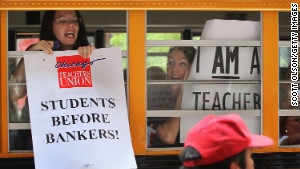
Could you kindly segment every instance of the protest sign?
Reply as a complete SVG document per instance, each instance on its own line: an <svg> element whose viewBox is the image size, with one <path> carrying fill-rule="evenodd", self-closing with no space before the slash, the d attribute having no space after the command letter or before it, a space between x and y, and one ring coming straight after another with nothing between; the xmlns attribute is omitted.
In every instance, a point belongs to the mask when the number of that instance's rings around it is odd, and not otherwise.
<svg viewBox="0 0 300 169"><path fill-rule="evenodd" d="M199 47L197 51L188 80L225 80L227 79L232 80L260 80L261 64L261 58L260 47L227 46L217 46L213 47ZM247 21L225 20L208 20L205 25L203 31L201 35L201 40L222 40L226 41L235 40L260 40L260 23L255 21Z"/></svg>
<svg viewBox="0 0 300 169"><path fill-rule="evenodd" d="M120 48L103 48L94 50L90 58L85 59L78 55L78 51L66 51L54 52L53 56L43 53L28 54L24 55L28 96L35 163L35 169L79 169L88 168L99 169L122 168L126 169L137 168L132 146L128 120L122 65L122 57Z"/></svg>
<svg viewBox="0 0 300 169"><path fill-rule="evenodd" d="M261 72L261 56L260 47L256 46L216 46L212 47L198 47L188 79L201 82L201 83L184 84L183 95L181 109L186 110L257 110L261 109L261 98L260 94L261 88L260 84ZM236 40L256 40L256 41L260 40L260 22L252 21L222 20L210 20L205 23L201 36L201 40L221 40L225 41ZM181 142L185 139L185 133L188 129L191 123L191 118L182 117L181 120L180 138ZM200 114L198 116L192 118L197 122L202 118ZM254 125L253 129L255 134L260 131ZM261 121L258 118L257 122L251 124L257 124ZM257 120L254 116L253 119Z"/></svg>

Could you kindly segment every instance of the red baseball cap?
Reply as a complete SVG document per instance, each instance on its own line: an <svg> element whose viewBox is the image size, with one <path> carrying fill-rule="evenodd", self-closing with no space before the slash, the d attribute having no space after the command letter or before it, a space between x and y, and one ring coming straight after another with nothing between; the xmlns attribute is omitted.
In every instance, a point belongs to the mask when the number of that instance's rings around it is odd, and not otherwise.
<svg viewBox="0 0 300 169"><path fill-rule="evenodd" d="M190 146L194 148L201 154L202 158L198 159L189 160L183 161L183 165L187 167L194 167L198 166L207 165L219 162L226 159L239 153L243 150L250 147L261 147L270 146L274 144L273 140L269 137L255 134L251 134L243 120L238 114L228 114L219 116L213 115L209 115L205 117L188 131L184 145L184 147Z"/></svg>

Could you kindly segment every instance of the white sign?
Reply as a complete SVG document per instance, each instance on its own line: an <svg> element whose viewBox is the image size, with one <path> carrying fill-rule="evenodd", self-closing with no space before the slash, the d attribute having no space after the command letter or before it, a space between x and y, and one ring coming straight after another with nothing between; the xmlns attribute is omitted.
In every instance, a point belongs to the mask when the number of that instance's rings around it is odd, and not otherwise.
<svg viewBox="0 0 300 169"><path fill-rule="evenodd" d="M259 80L261 73L261 64L260 47L224 47L218 46L216 47L201 47L197 49L195 57L189 77L189 80Z"/></svg>
<svg viewBox="0 0 300 169"><path fill-rule="evenodd" d="M261 67L261 53L259 47L221 46L215 47L199 47L196 53L188 79L189 80L198 80L205 83L193 84L187 84L184 86L182 103L182 109L189 110L231 110L254 109L260 109L260 89ZM200 40L260 40L260 23L252 21L220 20L208 20L205 25ZM224 83L220 83L216 84L216 81L224 81ZM249 83L243 81L243 80L252 81Z"/></svg>
<svg viewBox="0 0 300 169"><path fill-rule="evenodd" d="M261 86L260 82L261 76L261 56L260 47L226 46L216 46L214 47L198 47L188 79L201 82L201 83L184 84L182 103L181 109L185 110L261 110ZM210 20L205 23L201 36L201 40L260 40L260 22L250 21L224 20ZM204 116L200 114L197 117L181 117L180 134L180 141L183 142L185 138L186 133L189 128L201 119ZM256 126L247 126L255 133L259 133L260 129L257 127L260 121L259 118L253 117L250 124L255 124ZM194 123L190 119L194 119ZM252 122L254 118L255 123Z"/></svg>
<svg viewBox="0 0 300 169"><path fill-rule="evenodd" d="M192 67L189 77L190 80L224 80L228 79L233 80L260 80L261 68L261 56L260 47L252 47L230 46L217 46L215 47L202 47L198 48ZM205 23L201 36L201 40L260 40L260 22L248 21L224 20L219 20L210 20Z"/></svg>
<svg viewBox="0 0 300 169"><path fill-rule="evenodd" d="M183 96L185 104L182 105L182 109L185 110L191 109L196 110L245 110L261 109L260 85L261 84L215 84L185 84L185 91ZM190 91L192 93L187 93Z"/></svg>
<svg viewBox="0 0 300 169"><path fill-rule="evenodd" d="M30 54L24 56L25 60L25 64L28 96L35 163L35 169L85 169L89 168L98 169L128 169L137 168L131 141L128 119L121 57L121 48L104 48L95 50L89 59L84 59L78 55L78 51L69 51L55 52L54 55L48 55L44 53Z"/></svg>

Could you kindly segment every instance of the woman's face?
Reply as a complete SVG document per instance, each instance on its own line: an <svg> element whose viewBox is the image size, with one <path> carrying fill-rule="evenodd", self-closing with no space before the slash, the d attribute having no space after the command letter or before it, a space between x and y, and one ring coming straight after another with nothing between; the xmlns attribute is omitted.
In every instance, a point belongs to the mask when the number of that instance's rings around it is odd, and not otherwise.
<svg viewBox="0 0 300 169"><path fill-rule="evenodd" d="M168 61L167 64L167 80L186 80L184 79L190 68L190 65L188 61L186 56L185 56L183 51L177 50L173 50L169 55Z"/></svg>
<svg viewBox="0 0 300 169"><path fill-rule="evenodd" d="M300 117L298 116L290 116L286 118L286 122L285 129L287 130L287 134L290 135L297 133L299 133L300 131Z"/></svg>
<svg viewBox="0 0 300 169"><path fill-rule="evenodd" d="M179 50L173 50L169 55L167 65L167 80L186 80L188 73L189 73L190 65L183 51ZM172 92L175 97L177 97L180 91L181 85L182 84L175 84L171 85Z"/></svg>
<svg viewBox="0 0 300 169"><path fill-rule="evenodd" d="M56 38L60 41L62 45L62 49L65 50L72 49L73 45L75 42L78 36L79 26L80 19L78 19L76 14L75 11L56 11L55 14L52 26L53 26L53 32Z"/></svg>

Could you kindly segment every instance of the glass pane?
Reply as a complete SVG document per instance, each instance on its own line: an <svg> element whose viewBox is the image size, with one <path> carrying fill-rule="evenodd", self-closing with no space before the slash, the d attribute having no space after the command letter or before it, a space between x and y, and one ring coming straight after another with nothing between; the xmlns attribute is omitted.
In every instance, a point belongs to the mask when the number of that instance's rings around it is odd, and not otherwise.
<svg viewBox="0 0 300 169"><path fill-rule="evenodd" d="M118 33L108 32L106 33L105 34L105 47L121 47L122 51L127 50L127 34L125 33ZM127 70L128 60L126 55L122 56L122 63L125 83L128 83L127 82ZM126 84L125 85L125 90L126 88Z"/></svg>
<svg viewBox="0 0 300 169"><path fill-rule="evenodd" d="M10 130L9 133L9 149L12 150L33 150L32 141L31 130Z"/></svg>
<svg viewBox="0 0 300 169"><path fill-rule="evenodd" d="M292 106L291 94L292 94L291 89L291 82L292 84L291 77L292 74L291 69L291 47L279 47L279 55L280 53L279 62L279 78L280 82L279 87L279 108L282 109L298 109L300 108L300 104L297 105L299 106ZM298 93L299 93L298 89L297 91L293 91L295 95L295 92ZM297 83L294 84L297 85ZM298 80L299 82L299 77Z"/></svg>
<svg viewBox="0 0 300 169"><path fill-rule="evenodd" d="M291 21L291 12L280 12L279 15L279 21L280 25L279 30L280 39L279 48L279 133L279 146L292 147L299 146L300 142L299 136L300 128L300 107L299 98L300 93L299 86L300 88L299 77L299 62L298 56L299 46L299 41L294 39L298 39L298 31L297 31L297 36L293 37L292 31L290 27ZM285 27L281 25L290 25Z"/></svg>
<svg viewBox="0 0 300 169"><path fill-rule="evenodd" d="M30 123L28 101L26 93L26 86L25 82L16 82L15 76L11 76L21 59L20 57L8 57L9 65L9 103L8 101L9 107L9 120L10 126L14 126L15 124L22 123ZM31 129L22 129L22 127L18 128L19 129L9 129L9 151L29 150L33 150L32 145ZM17 36L16 43L16 47L17 51L24 51L31 45L37 42L39 39L33 36L29 36L25 38Z"/></svg>
<svg viewBox="0 0 300 169"><path fill-rule="evenodd" d="M290 77L290 71L288 70L290 63L290 52L291 48L289 47L279 47L279 66L280 66L279 70L280 76L279 75L280 80L290 80L289 75Z"/></svg>
<svg viewBox="0 0 300 169"><path fill-rule="evenodd" d="M107 32L105 36L106 36L105 41L106 39L105 47L121 47L122 50L127 50L127 34L125 33L119 33Z"/></svg>
<svg viewBox="0 0 300 169"><path fill-rule="evenodd" d="M12 58L9 58L9 64L10 62L9 69L10 77L9 90L9 94L10 98L9 103L9 122L12 123L28 123L30 122L29 117L29 113L28 102L26 92L26 87L25 80L22 84L22 82L16 82L15 76L12 76L12 74L17 67L17 66L21 59L20 57L16 57ZM27 38L17 36L16 42L17 50L18 51L24 51L30 46L38 42L39 38L35 37L36 34L32 35L32 36L28 35Z"/></svg>
<svg viewBox="0 0 300 169"><path fill-rule="evenodd" d="M179 32L171 32L173 33L167 32L160 33L162 32L158 33L147 33L147 40L180 40L181 38L181 33ZM148 51L150 52L150 48Z"/></svg>
<svg viewBox="0 0 300 169"><path fill-rule="evenodd" d="M298 111L298 115L290 116L281 116L279 119L279 124L280 128L279 135L279 145L282 146L293 146L298 145L300 144L299 135L298 137L300 130L300 118L299 113Z"/></svg>
<svg viewBox="0 0 300 169"><path fill-rule="evenodd" d="M8 56L8 92L9 96L8 105L9 110L8 114L9 120L9 151L13 151L16 152L24 150L32 150L29 110L27 103L26 82L25 80L21 81L18 77L12 76L21 60L22 55L16 56ZM127 50L126 16L126 11L79 11L84 21L86 34L89 45L99 46L103 47L105 43L106 47L117 46L122 48L122 50ZM41 21L45 12L46 11L35 11L37 12L34 19L38 18L33 25L26 18L27 11L9 11L8 14L9 51L25 51L29 46L38 42L40 37L40 31ZM123 54L123 69L127 68L127 58L126 54ZM108 34L109 39L105 39L104 33L104 28L106 32L117 32L115 33ZM53 41L60 38L47 37L46 39L52 39ZM51 27L47 27L47 28L52 31ZM110 19L107 19L108 15Z"/></svg>
<svg viewBox="0 0 300 169"><path fill-rule="evenodd" d="M261 47L257 45L249 46L241 44L231 45L217 45L221 41L225 41L225 44L231 44L233 40L250 40L260 41L260 35L259 12L247 12L240 14L234 16L246 16L238 19L253 21L253 30L255 37L250 38L242 36L249 33L236 33L245 31L237 28L240 26L229 29L225 29L225 27L230 27L232 23L237 22L236 18L222 26L216 26L208 30L222 30L210 39L205 33L200 32L205 30L206 21L210 21L220 19L224 22L231 16L227 12L217 11L212 12L196 11L182 11L168 13L161 11L149 11L147 14L147 27L148 35L154 26L158 23L165 23L161 26L161 32L177 33L181 33L188 29L192 31L192 40L216 40L215 45L198 47L189 41L178 39L171 39L169 45L162 45L161 40L168 40L162 36L146 39L151 40L151 46L147 47L147 124L148 148L179 147L183 144L187 130L209 113L224 114L226 110L234 110L239 113L243 113L247 110L246 116L243 117L248 127L252 133L261 133L261 61ZM163 19L170 15L174 18L184 18L179 21ZM159 16L156 22L153 16ZM239 21L239 25L247 22ZM232 31L229 37L226 33ZM240 35L235 39L236 34ZM155 47L155 43L160 44Z"/></svg>

